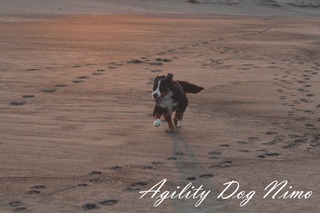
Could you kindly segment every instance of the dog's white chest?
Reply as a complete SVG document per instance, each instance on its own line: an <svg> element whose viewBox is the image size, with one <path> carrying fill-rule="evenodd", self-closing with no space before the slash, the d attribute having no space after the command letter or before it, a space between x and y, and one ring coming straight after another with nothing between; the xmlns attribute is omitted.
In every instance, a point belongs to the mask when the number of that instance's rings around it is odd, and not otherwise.
<svg viewBox="0 0 320 213"><path fill-rule="evenodd" d="M177 105L176 101L175 103L172 97L173 95L173 94L171 91L168 93L169 94L164 97L159 105L160 107L165 108L167 109L169 113L172 113L173 109L173 107L177 106Z"/></svg>

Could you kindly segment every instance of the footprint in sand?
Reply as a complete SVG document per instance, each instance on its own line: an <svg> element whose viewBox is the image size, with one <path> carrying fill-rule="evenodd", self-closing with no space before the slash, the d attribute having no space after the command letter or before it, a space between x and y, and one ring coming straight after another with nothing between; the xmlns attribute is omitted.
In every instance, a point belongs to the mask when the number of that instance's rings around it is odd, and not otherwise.
<svg viewBox="0 0 320 213"><path fill-rule="evenodd" d="M193 176L189 177L187 177L186 180L191 181L195 181L197 178Z"/></svg>
<svg viewBox="0 0 320 213"><path fill-rule="evenodd" d="M77 187L87 187L89 185L87 184L83 183L85 184L78 184Z"/></svg>
<svg viewBox="0 0 320 213"><path fill-rule="evenodd" d="M215 175L211 174L203 174L198 177L202 178L211 178Z"/></svg>
<svg viewBox="0 0 320 213"><path fill-rule="evenodd" d="M228 160L226 161L224 161L220 162L216 165L209 167L212 168L227 168L232 166L233 164L233 162Z"/></svg>
<svg viewBox="0 0 320 213"><path fill-rule="evenodd" d="M146 170L150 170L155 168L149 165L146 166L144 166L143 169Z"/></svg>
<svg viewBox="0 0 320 213"><path fill-rule="evenodd" d="M31 195L35 194L39 194L42 192L38 190L30 190L32 191L28 191L27 194L31 194Z"/></svg>
<svg viewBox="0 0 320 213"><path fill-rule="evenodd" d="M80 79L88 79L88 77L86 76L81 76L76 78Z"/></svg>
<svg viewBox="0 0 320 213"><path fill-rule="evenodd" d="M314 143L309 145L312 147L320 147L320 143Z"/></svg>
<svg viewBox="0 0 320 213"><path fill-rule="evenodd" d="M259 158L276 157L280 155L281 154L273 152L271 153L265 153L261 155L256 156Z"/></svg>
<svg viewBox="0 0 320 213"><path fill-rule="evenodd" d="M245 141L237 141L237 143L242 144L249 144L249 142Z"/></svg>
<svg viewBox="0 0 320 213"><path fill-rule="evenodd" d="M88 174L90 175L101 175L103 173L99 171L93 171Z"/></svg>
<svg viewBox="0 0 320 213"><path fill-rule="evenodd" d="M44 189L47 187L43 185L34 185L36 186L32 186L31 189Z"/></svg>
<svg viewBox="0 0 320 213"><path fill-rule="evenodd" d="M221 152L217 151L211 151L207 153L210 155L221 155Z"/></svg>
<svg viewBox="0 0 320 213"><path fill-rule="evenodd" d="M21 106L26 104L26 102L24 101L14 101L9 104L12 106Z"/></svg>
<svg viewBox="0 0 320 213"><path fill-rule="evenodd" d="M58 89L52 88L45 88L47 89L43 89L42 92L45 93L52 93L56 91Z"/></svg>
<svg viewBox="0 0 320 213"><path fill-rule="evenodd" d="M219 157L220 154L221 156L221 152L215 151L211 151L207 154L212 155L207 159L218 159Z"/></svg>
<svg viewBox="0 0 320 213"><path fill-rule="evenodd" d="M308 103L311 101L307 99L300 99L301 102Z"/></svg>
<svg viewBox="0 0 320 213"><path fill-rule="evenodd" d="M146 182L140 181L142 182L137 182L132 184L131 186L124 190L129 191L137 191L141 189L149 183L147 182Z"/></svg>
<svg viewBox="0 0 320 213"><path fill-rule="evenodd" d="M12 207L24 206L23 205L25 204L21 201L11 201L13 202L9 202L8 205Z"/></svg>
<svg viewBox="0 0 320 213"><path fill-rule="evenodd" d="M280 96L279 99L283 100L287 99L287 96Z"/></svg>
<svg viewBox="0 0 320 213"><path fill-rule="evenodd" d="M159 161L157 162L152 162L153 165L164 165L165 163Z"/></svg>
<svg viewBox="0 0 320 213"><path fill-rule="evenodd" d="M36 194L40 194L42 192L40 190L44 189L47 187L43 185L36 185L29 188L33 189L29 191L28 190L27 194L32 194L32 195Z"/></svg>
<svg viewBox="0 0 320 213"><path fill-rule="evenodd" d="M82 207L85 211L89 210L98 209L98 206L96 204L92 203L88 203L82 206Z"/></svg>
<svg viewBox="0 0 320 213"><path fill-rule="evenodd" d="M164 64L161 62L152 62L154 63L150 63L150 65L157 66L162 66Z"/></svg>
<svg viewBox="0 0 320 213"><path fill-rule="evenodd" d="M230 145L228 144L219 144L219 146L224 147L230 147Z"/></svg>
<svg viewBox="0 0 320 213"><path fill-rule="evenodd" d="M71 82L75 83L81 83L85 81L82 80L75 80Z"/></svg>
<svg viewBox="0 0 320 213"><path fill-rule="evenodd" d="M274 135L278 134L278 132L272 131L268 131L264 134L269 135Z"/></svg>
<svg viewBox="0 0 320 213"><path fill-rule="evenodd" d="M27 211L28 210L27 207L19 207L13 210L14 212L18 212Z"/></svg>
<svg viewBox="0 0 320 213"><path fill-rule="evenodd" d="M120 67L114 66L108 66L109 69L116 69Z"/></svg>
<svg viewBox="0 0 320 213"><path fill-rule="evenodd" d="M180 156L184 155L184 153L182 152L176 152L173 154Z"/></svg>
<svg viewBox="0 0 320 213"><path fill-rule="evenodd" d="M94 183L100 183L103 181L101 179L97 178L95 179L90 179L89 182Z"/></svg>
<svg viewBox="0 0 320 213"><path fill-rule="evenodd" d="M29 68L31 69L27 69L24 71L38 71L40 69L34 68Z"/></svg>
<svg viewBox="0 0 320 213"><path fill-rule="evenodd" d="M166 62L164 63L169 62L173 62L169 59L165 58L156 58L156 61L161 62Z"/></svg>
<svg viewBox="0 0 320 213"><path fill-rule="evenodd" d="M289 116L294 116L295 114L295 112L291 111L290 111L286 114Z"/></svg>
<svg viewBox="0 0 320 213"><path fill-rule="evenodd" d="M262 144L265 145L273 145L283 141L283 139L286 137L283 135L276 135L272 140L272 141L264 143Z"/></svg>
<svg viewBox="0 0 320 213"><path fill-rule="evenodd" d="M55 87L66 87L66 85L64 84L57 84L59 85L55 85Z"/></svg>
<svg viewBox="0 0 320 213"><path fill-rule="evenodd" d="M111 206L116 204L120 201L119 200L113 199L109 200L107 200L99 202L100 205L105 206Z"/></svg>
<svg viewBox="0 0 320 213"><path fill-rule="evenodd" d="M304 125L309 128L313 128L315 126L312 124L308 123Z"/></svg>
<svg viewBox="0 0 320 213"><path fill-rule="evenodd" d="M258 137L250 137L248 138L249 142L253 143L251 142L255 142L259 141L259 138Z"/></svg>
<svg viewBox="0 0 320 213"><path fill-rule="evenodd" d="M109 169L114 170L121 170L123 168L120 166L113 166Z"/></svg>
<svg viewBox="0 0 320 213"><path fill-rule="evenodd" d="M282 93L285 92L281 89L277 89L278 92Z"/></svg>
<svg viewBox="0 0 320 213"><path fill-rule="evenodd" d="M138 59L133 59L129 61L127 61L127 63L136 64L140 64L144 62Z"/></svg>
<svg viewBox="0 0 320 213"><path fill-rule="evenodd" d="M167 160L177 160L177 158L175 157L171 157L167 158Z"/></svg>
<svg viewBox="0 0 320 213"><path fill-rule="evenodd" d="M23 95L22 98L34 98L36 96L34 95Z"/></svg>
<svg viewBox="0 0 320 213"><path fill-rule="evenodd" d="M92 75L102 75L104 73L92 73Z"/></svg>

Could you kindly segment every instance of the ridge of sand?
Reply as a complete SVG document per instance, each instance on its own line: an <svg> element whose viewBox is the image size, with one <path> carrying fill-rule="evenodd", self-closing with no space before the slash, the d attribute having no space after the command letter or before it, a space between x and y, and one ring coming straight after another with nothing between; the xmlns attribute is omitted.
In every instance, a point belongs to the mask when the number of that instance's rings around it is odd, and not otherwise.
<svg viewBox="0 0 320 213"><path fill-rule="evenodd" d="M304 1L294 0L197 0L196 3L189 3L192 1L184 0L119 0L115 1L109 0L76 0L58 0L54 1L44 0L30 0L26 1L20 0L0 0L0 14L162 14L207 15L247 15L270 16L319 16L320 0L314 0L312 1L308 0Z"/></svg>

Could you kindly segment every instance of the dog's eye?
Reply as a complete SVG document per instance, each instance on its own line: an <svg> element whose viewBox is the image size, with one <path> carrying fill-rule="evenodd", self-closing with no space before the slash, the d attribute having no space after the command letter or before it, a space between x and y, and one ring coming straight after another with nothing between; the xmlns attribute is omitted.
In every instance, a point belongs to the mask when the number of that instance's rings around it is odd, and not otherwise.
<svg viewBox="0 0 320 213"><path fill-rule="evenodd" d="M163 92L167 90L167 85L165 84L161 84L160 87L160 91Z"/></svg>
<svg viewBox="0 0 320 213"><path fill-rule="evenodd" d="M153 91L155 91L157 87L157 83L155 83L153 87Z"/></svg>

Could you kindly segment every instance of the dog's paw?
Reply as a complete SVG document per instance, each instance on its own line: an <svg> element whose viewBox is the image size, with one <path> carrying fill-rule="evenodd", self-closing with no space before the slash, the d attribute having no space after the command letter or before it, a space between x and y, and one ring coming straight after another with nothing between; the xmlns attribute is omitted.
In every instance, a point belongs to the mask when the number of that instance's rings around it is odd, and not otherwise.
<svg viewBox="0 0 320 213"><path fill-rule="evenodd" d="M167 129L164 131L170 133L174 132L174 128L170 128L172 129Z"/></svg>
<svg viewBox="0 0 320 213"><path fill-rule="evenodd" d="M161 124L161 120L160 119L156 119L153 124L154 127L159 127Z"/></svg>

